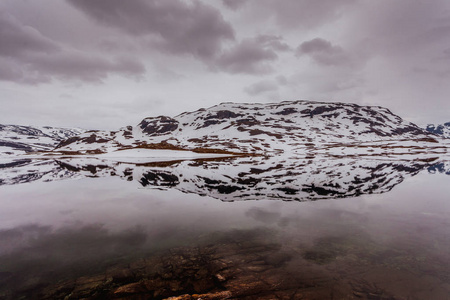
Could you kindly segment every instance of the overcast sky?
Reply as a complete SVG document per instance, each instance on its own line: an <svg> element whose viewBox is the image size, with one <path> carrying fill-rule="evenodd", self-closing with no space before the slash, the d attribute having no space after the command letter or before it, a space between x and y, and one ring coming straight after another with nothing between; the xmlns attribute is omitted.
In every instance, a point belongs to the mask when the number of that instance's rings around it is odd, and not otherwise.
<svg viewBox="0 0 450 300"><path fill-rule="evenodd" d="M298 99L349 102L365 105L379 105L387 107L407 120L421 124L450 121L450 0L214 0L0 0L0 124L75 126L93 129L117 129L126 125L136 125L143 117L163 115L171 116L224 102L275 102Z"/></svg>

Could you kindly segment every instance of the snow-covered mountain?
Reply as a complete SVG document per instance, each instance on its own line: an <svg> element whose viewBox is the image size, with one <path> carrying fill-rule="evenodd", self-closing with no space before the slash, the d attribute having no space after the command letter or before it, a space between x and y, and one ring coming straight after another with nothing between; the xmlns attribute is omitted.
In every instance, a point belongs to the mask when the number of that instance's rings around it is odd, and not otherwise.
<svg viewBox="0 0 450 300"><path fill-rule="evenodd" d="M123 163L105 159L80 157L45 160L22 159L6 164L0 164L0 185L10 185L38 181L44 182L67 179L105 177L118 177L140 187L164 189L173 188L183 192L207 196L225 201L258 200L277 200L304 201L350 197L366 194L387 192L407 178L426 170L430 173L444 172L449 162L426 161L403 161L353 158L351 157L334 159L318 156L314 158L295 159L258 156L260 157L238 157L223 159L204 159L191 161L158 162L142 164Z"/></svg>
<svg viewBox="0 0 450 300"><path fill-rule="evenodd" d="M436 134L445 138L450 138L450 122L448 122L446 123L437 125L431 124L427 125L426 130L429 132Z"/></svg>
<svg viewBox="0 0 450 300"><path fill-rule="evenodd" d="M137 147L147 148L188 149L199 151L206 149L219 149L232 152L261 153L281 153L285 152L306 153L310 150L347 146L367 148L369 143L384 141L421 141L435 146L438 142L438 136L402 119L385 108L376 106L361 106L354 104L302 101L295 101L265 104L257 103L224 103L205 109L183 113L174 117L163 116L146 118L137 125L127 127L115 132L89 131L59 143L57 151L77 153L104 152ZM398 147L407 147L399 143Z"/></svg>
<svg viewBox="0 0 450 300"><path fill-rule="evenodd" d="M84 130L79 129L63 128L44 126L39 127L35 126L5 125L0 125L0 155L11 155L22 154L36 151L51 150L62 141L74 136L81 134Z"/></svg>

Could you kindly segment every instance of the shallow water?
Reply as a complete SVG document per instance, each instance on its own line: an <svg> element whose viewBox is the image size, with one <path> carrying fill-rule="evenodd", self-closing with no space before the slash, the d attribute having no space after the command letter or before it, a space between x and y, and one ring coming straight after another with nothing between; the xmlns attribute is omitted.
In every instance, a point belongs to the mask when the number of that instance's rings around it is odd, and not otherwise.
<svg viewBox="0 0 450 300"><path fill-rule="evenodd" d="M357 158L333 159L327 158L289 159L263 158L240 158L236 159L139 165L77 160L22 161L3 165L0 192L0 298L72 299L87 298L159 299L186 294L215 294L216 299L234 298L251 299L450 299L450 189L447 163L436 160L396 161L364 160Z"/></svg>

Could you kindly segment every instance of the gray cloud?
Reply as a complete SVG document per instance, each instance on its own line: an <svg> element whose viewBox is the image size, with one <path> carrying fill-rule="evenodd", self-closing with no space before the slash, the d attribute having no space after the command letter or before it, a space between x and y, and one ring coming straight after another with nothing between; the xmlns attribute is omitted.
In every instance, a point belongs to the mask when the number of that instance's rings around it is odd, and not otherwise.
<svg viewBox="0 0 450 300"><path fill-rule="evenodd" d="M31 68L37 71L57 77L61 77L69 79L78 79L93 82L99 82L111 73L117 73L126 76L139 76L145 72L145 67L140 63L129 58L120 58L112 60L105 59L98 56L87 55L84 53L74 51L61 52L57 55L47 56L42 56L35 59Z"/></svg>
<svg viewBox="0 0 450 300"><path fill-rule="evenodd" d="M247 1L248 0L222 0L222 3L228 8L235 11L242 7Z"/></svg>
<svg viewBox="0 0 450 300"><path fill-rule="evenodd" d="M297 49L299 53L307 53L307 54L311 53L320 52L330 52L328 53L338 52L342 50L338 47L332 46L332 44L328 41L319 38L315 38L315 39L305 42L302 43Z"/></svg>
<svg viewBox="0 0 450 300"><path fill-rule="evenodd" d="M11 15L0 11L0 56L13 57L21 56L36 52L45 53L52 53L58 51L59 49L58 45L41 34L40 32L33 28L28 26L24 26Z"/></svg>
<svg viewBox="0 0 450 300"><path fill-rule="evenodd" d="M366 50L372 54L380 57L389 59L393 58L396 62L394 66L405 60L419 60L432 58L428 55L437 50L448 48L448 40L450 37L450 18L448 1L444 0L438 0L434 1L432 6L425 2L417 1L413 2L405 0L399 0L397 1L377 1L364 3L359 13L354 16L353 23L358 25L358 30L351 32L347 32L342 38L347 41L358 42L365 45ZM425 50L431 53L424 53Z"/></svg>
<svg viewBox="0 0 450 300"><path fill-rule="evenodd" d="M4 58L0 57L0 80L3 81L13 81L11 82L17 81L21 81L18 79L20 79L24 76L22 71L18 68L17 67L16 63L12 60L7 58Z"/></svg>
<svg viewBox="0 0 450 300"><path fill-rule="evenodd" d="M162 1L154 0L147 1L139 0L132 1L112 0L68 0L68 2L85 13L94 20L104 25L117 28L131 35L151 38L154 46L174 54L189 54L202 59L211 59L220 51L223 41L234 40L234 32L232 26L225 21L220 13L213 8L198 1L194 1L190 4L177 0L166 0Z"/></svg>
<svg viewBox="0 0 450 300"><path fill-rule="evenodd" d="M333 45L328 41L320 38L316 38L309 41L304 42L298 46L296 53L297 56L306 55L310 56L316 63L327 66L332 65L348 65L351 63L350 59L341 47Z"/></svg>
<svg viewBox="0 0 450 300"><path fill-rule="evenodd" d="M54 78L63 79L72 79L93 82L99 82L114 73L120 74L126 76L137 77L141 75L145 72L145 68L143 64L129 57L125 57L110 59L94 54L71 49L57 43L48 38L32 27L28 26L22 24L12 16L1 12L0 17L0 39L2 42L0 45L0 80L29 84L35 84L49 82Z"/></svg>
<svg viewBox="0 0 450 300"><path fill-rule="evenodd" d="M268 80L264 80L255 83L250 86L245 88L244 91L248 94L252 96L260 95L261 94L266 92L278 90L278 86L275 81Z"/></svg>
<svg viewBox="0 0 450 300"><path fill-rule="evenodd" d="M274 50L279 51L290 51L291 49L289 45L282 40L284 39L280 36L268 35L260 35L255 38L255 41L259 43L262 47L268 47Z"/></svg>
<svg viewBox="0 0 450 300"><path fill-rule="evenodd" d="M270 63L278 59L277 51L288 51L290 48L287 44L283 42L281 37L266 35L261 35L250 39L245 39L227 51L220 57L218 59L216 63L220 70L231 73L259 74L270 73L273 69Z"/></svg>
<svg viewBox="0 0 450 300"><path fill-rule="evenodd" d="M298 30L299 28L311 28L331 22L345 14L349 7L351 5L359 1L357 0L285 0L281 1L275 0L253 0L253 5L259 12L256 17L266 19L273 18L277 24L284 28L292 28Z"/></svg>
<svg viewBox="0 0 450 300"><path fill-rule="evenodd" d="M364 84L359 90L370 93L370 101L376 101L377 105L387 106L413 122L426 123L425 119L430 119L431 113L437 118L445 120L444 115L449 113L450 108L447 95L450 91L449 85L443 77L450 66L438 58L442 57L443 49L449 48L450 28L450 2L445 0L435 0L431 6L428 2L403 0L393 1L366 1L352 18L351 23L356 30L341 32L342 41L346 41L346 45L353 44L357 52L366 51L371 58L363 70ZM432 101L434 107L441 107L442 111L430 109L423 110L423 101ZM417 72L417 70L428 70L425 72Z"/></svg>
<svg viewBox="0 0 450 300"><path fill-rule="evenodd" d="M443 53L443 58L446 59L450 59L450 48L446 49L442 51Z"/></svg>
<svg viewBox="0 0 450 300"><path fill-rule="evenodd" d="M288 80L285 76L281 75L280 75L276 77L276 81L277 81L279 85L286 85L288 84Z"/></svg>
<svg viewBox="0 0 450 300"><path fill-rule="evenodd" d="M136 61L126 58L120 58L113 60L104 59L98 56L92 56L81 53L66 51L68 52L61 52L55 55L34 56L19 62L10 62L0 59L0 79L19 83L30 84L48 83L55 79L60 79L79 80L93 83L94 82L98 83L112 74L117 74L138 79L145 71L145 66Z"/></svg>

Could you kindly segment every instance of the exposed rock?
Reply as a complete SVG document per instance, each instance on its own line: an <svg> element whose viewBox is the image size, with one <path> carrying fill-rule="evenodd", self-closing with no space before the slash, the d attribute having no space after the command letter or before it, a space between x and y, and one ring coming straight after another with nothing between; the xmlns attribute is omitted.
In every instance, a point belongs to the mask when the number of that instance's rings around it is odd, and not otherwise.
<svg viewBox="0 0 450 300"><path fill-rule="evenodd" d="M448 122L446 123L437 125L431 124L427 125L426 129L427 131L435 134L445 138L450 138L450 122Z"/></svg>
<svg viewBox="0 0 450 300"><path fill-rule="evenodd" d="M228 110L220 110L215 113L216 114L210 115L209 114L206 118L205 116L205 120L214 119L227 119L236 118L242 116L242 114L238 114Z"/></svg>
<svg viewBox="0 0 450 300"><path fill-rule="evenodd" d="M297 111L298 110L292 107L287 107L289 108L284 108L282 111L274 113L277 115L287 115L299 112Z"/></svg>
<svg viewBox="0 0 450 300"><path fill-rule="evenodd" d="M179 184L179 178L175 175L169 173L161 172L145 172L139 182L144 186L152 185L153 186L174 186L178 184Z"/></svg>
<svg viewBox="0 0 450 300"><path fill-rule="evenodd" d="M150 136L153 136L165 134L175 131L179 127L179 122L176 120L166 116L161 116L153 118L147 118L141 121L138 126L141 128L144 133Z"/></svg>

